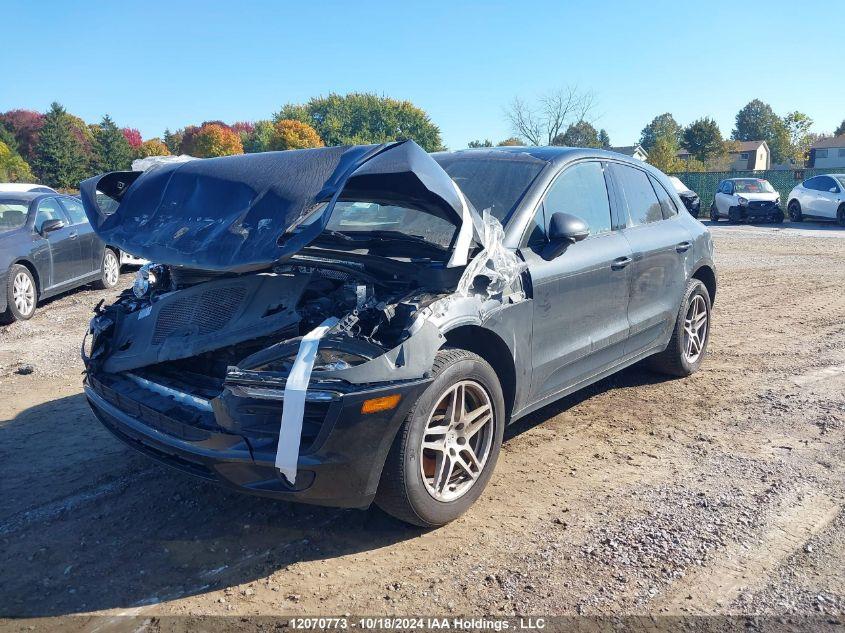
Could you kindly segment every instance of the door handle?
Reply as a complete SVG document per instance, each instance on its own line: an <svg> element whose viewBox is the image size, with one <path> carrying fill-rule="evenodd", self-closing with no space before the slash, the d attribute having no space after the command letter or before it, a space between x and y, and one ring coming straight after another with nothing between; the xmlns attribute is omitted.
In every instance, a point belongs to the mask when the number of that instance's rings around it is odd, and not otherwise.
<svg viewBox="0 0 845 633"><path fill-rule="evenodd" d="M76 231L74 231L69 234L69 239L74 240L77 238L78 234Z"/></svg>
<svg viewBox="0 0 845 633"><path fill-rule="evenodd" d="M633 261L631 257L624 256L614 259L611 265L612 270L620 270L625 268L629 264Z"/></svg>
<svg viewBox="0 0 845 633"><path fill-rule="evenodd" d="M679 253L683 253L690 249L692 245L692 243L688 241L683 241L685 242L682 242L677 245L675 250Z"/></svg>

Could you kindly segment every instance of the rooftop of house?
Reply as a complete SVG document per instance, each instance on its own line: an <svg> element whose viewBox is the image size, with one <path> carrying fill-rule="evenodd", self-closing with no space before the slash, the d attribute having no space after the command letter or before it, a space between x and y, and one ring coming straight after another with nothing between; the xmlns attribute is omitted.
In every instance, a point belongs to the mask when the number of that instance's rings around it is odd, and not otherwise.
<svg viewBox="0 0 845 633"><path fill-rule="evenodd" d="M824 138L817 141L811 145L811 149L815 149L836 148L845 147L845 133L838 136Z"/></svg>

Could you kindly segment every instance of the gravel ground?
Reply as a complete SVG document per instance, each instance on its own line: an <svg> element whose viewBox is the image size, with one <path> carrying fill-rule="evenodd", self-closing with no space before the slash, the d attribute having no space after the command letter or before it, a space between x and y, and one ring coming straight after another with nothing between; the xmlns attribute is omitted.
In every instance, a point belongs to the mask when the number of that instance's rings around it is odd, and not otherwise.
<svg viewBox="0 0 845 633"><path fill-rule="evenodd" d="M31 321L0 328L0 545L4 562L0 583L0 615L18 617L77 615L191 616L299 614L576 615L737 615L842 617L845 606L845 449L845 231L827 226L714 227L720 281L709 356L698 375L671 381L636 366L544 409L511 427L489 489L467 515L440 530L425 531L402 525L374 508L366 512L299 506L239 495L170 471L123 447L95 422L81 395L78 351L92 305L117 293L82 290L51 300ZM74 628L91 631L110 620L75 618Z"/></svg>

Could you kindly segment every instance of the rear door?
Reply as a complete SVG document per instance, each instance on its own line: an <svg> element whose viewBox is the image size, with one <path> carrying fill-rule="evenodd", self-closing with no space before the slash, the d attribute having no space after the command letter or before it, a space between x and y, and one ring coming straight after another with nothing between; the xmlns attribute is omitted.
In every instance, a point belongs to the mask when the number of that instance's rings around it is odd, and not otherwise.
<svg viewBox="0 0 845 633"><path fill-rule="evenodd" d="M537 211L531 234L521 251L530 271L534 300L532 351L533 363L532 400L539 401L576 384L615 363L621 355L629 331L627 309L630 275L631 249L612 219L603 163L596 161L586 161L567 166L550 187ZM590 228L590 237L568 246L557 258L544 258L549 220L555 212L565 212L582 218Z"/></svg>
<svg viewBox="0 0 845 633"><path fill-rule="evenodd" d="M34 228L49 244L50 260L50 280L48 287L60 285L73 279L79 275L81 254L79 249L78 232L70 224L69 220L56 197L49 197L40 200L37 207ZM61 220L66 224L63 228L45 233L41 232L44 221L55 219Z"/></svg>
<svg viewBox="0 0 845 633"><path fill-rule="evenodd" d="M841 189L838 183L831 176L818 176L819 185L816 192L816 201L814 206L815 214L821 217L829 219L835 219L840 202L843 197Z"/></svg>
<svg viewBox="0 0 845 633"><path fill-rule="evenodd" d="M686 261L692 251L692 237L680 220L673 200L659 182L644 171L626 164L613 163L610 170L619 206L627 214L626 225L622 232L632 249L631 282L628 315L630 332L625 351L627 356L661 344L674 324L686 284Z"/></svg>
<svg viewBox="0 0 845 633"><path fill-rule="evenodd" d="M101 241L94 232L88 220L81 202L73 197L67 196L58 198L77 234L77 240L79 244L80 259L79 266L80 275L92 273L99 270L102 263L103 250Z"/></svg>

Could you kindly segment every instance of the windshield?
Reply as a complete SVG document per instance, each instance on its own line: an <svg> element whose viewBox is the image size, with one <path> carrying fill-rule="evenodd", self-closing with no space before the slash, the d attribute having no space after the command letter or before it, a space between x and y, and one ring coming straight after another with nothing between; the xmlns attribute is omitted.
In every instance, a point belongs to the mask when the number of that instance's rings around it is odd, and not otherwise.
<svg viewBox="0 0 845 633"><path fill-rule="evenodd" d="M547 163L526 154L508 154L492 151L497 156L473 156L474 152L463 154L448 154L434 155L435 159L457 184L479 213L489 208L491 214L504 224L529 187Z"/></svg>
<svg viewBox="0 0 845 633"><path fill-rule="evenodd" d="M835 177L839 182L842 187L845 188L845 175L839 175Z"/></svg>
<svg viewBox="0 0 845 633"><path fill-rule="evenodd" d="M28 205L26 202L15 200L0 200L0 232L4 232L18 229L24 226L27 217Z"/></svg>
<svg viewBox="0 0 845 633"><path fill-rule="evenodd" d="M366 202L348 202L340 201L336 204L326 227L327 231L335 231L350 235L389 231L403 234L412 238L420 238L447 249L451 244L457 228L453 223L442 218L410 208Z"/></svg>
<svg viewBox="0 0 845 633"><path fill-rule="evenodd" d="M759 179L739 179L734 181L735 193L774 193L775 191L771 184L767 180Z"/></svg>

